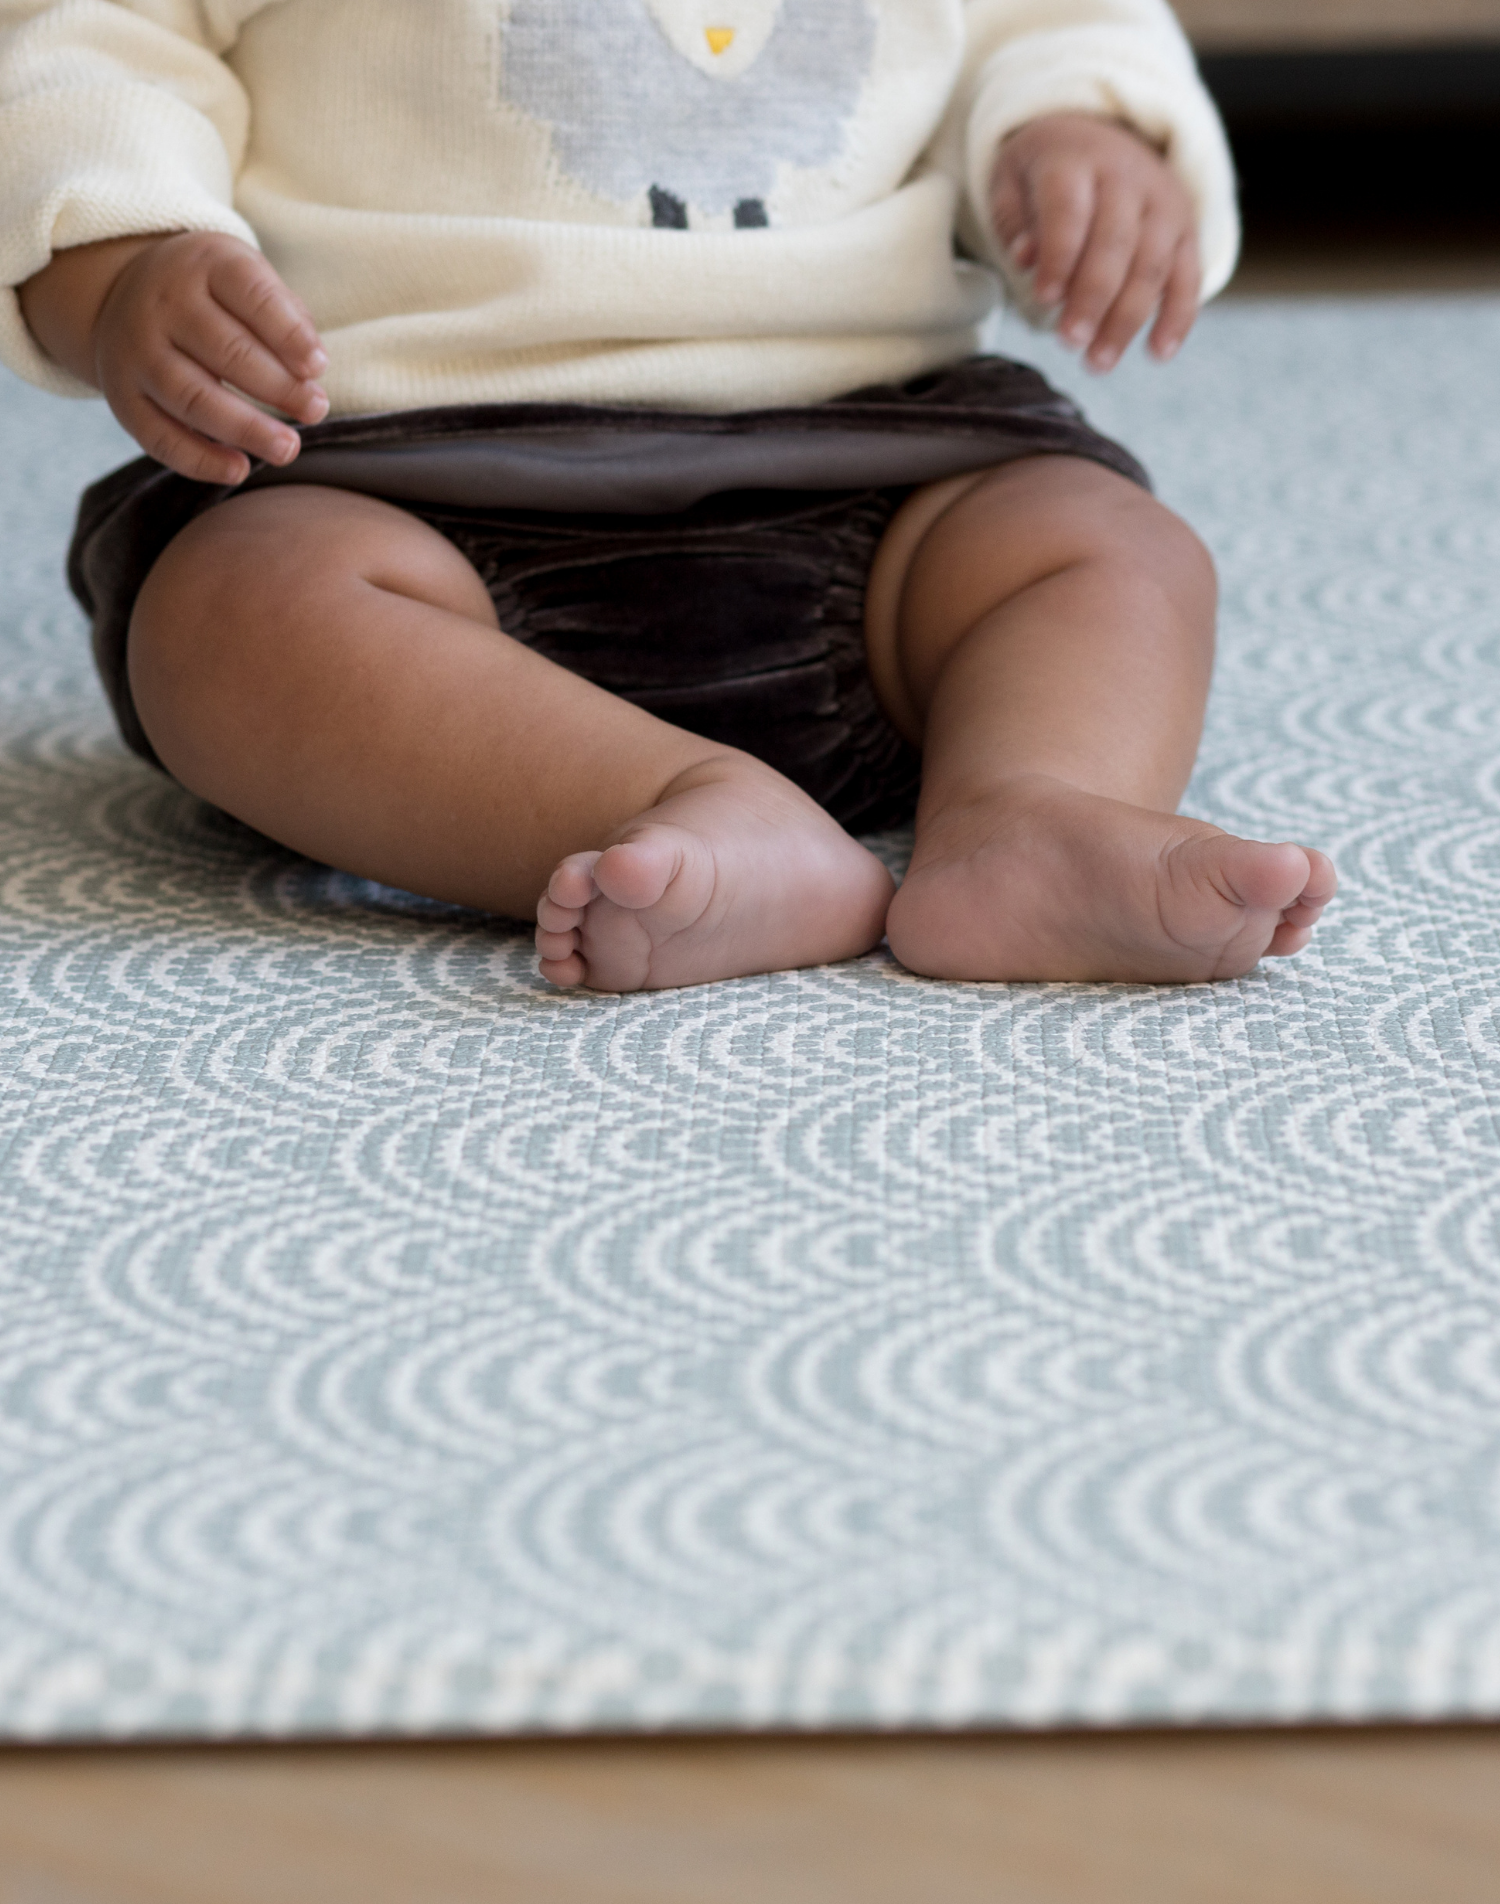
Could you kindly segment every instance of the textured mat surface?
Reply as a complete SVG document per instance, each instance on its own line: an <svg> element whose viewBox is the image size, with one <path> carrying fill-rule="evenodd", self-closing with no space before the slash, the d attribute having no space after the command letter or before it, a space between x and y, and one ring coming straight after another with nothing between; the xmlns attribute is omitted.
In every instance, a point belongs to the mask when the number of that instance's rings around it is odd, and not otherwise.
<svg viewBox="0 0 1500 1904"><path fill-rule="evenodd" d="M1480 301L1224 308L1169 375L1135 365L1089 398L1215 545L1226 576L1225 649L1193 811L1257 835L1306 837L1338 853L1346 888L1312 952L1232 984L1185 989L948 986L913 980L880 955L842 968L632 999L556 997L536 979L523 937L308 867L191 803L113 741L57 571L74 491L121 452L102 412L0 390L4 699L0 793L0 1731L10 1736L1276 1717L1500 1713L1500 1033L1500 303Z"/></svg>

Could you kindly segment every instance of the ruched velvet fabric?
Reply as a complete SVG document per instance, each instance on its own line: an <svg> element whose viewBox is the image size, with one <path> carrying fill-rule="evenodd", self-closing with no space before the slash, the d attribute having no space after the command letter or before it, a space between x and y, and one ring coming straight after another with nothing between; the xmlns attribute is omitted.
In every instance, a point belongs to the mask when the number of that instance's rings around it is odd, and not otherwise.
<svg viewBox="0 0 1500 1904"><path fill-rule="evenodd" d="M1095 431L1036 371L1000 358L981 358L901 386L877 386L810 408L715 415L571 405L469 406L334 420L303 432L303 454L289 472L258 467L246 487L324 483L391 501L448 536L486 582L504 632L562 666L686 729L766 759L854 831L900 824L914 809L920 760L881 711L865 667L864 600L873 557L897 508L921 484L1045 453L1084 456L1144 485L1148 479L1133 456ZM69 560L70 583L93 622L95 658L125 741L159 766L129 693L127 635L136 595L160 554L189 522L240 492L191 482L143 457L96 484L83 497Z"/></svg>

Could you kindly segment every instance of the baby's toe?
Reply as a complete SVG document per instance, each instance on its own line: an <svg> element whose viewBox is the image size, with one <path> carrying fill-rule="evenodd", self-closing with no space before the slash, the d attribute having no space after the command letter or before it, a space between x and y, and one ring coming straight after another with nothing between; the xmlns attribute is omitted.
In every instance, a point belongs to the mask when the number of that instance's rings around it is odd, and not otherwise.
<svg viewBox="0 0 1500 1904"><path fill-rule="evenodd" d="M551 931L539 927L535 935L537 951L544 962L563 962L578 951L580 945L575 931Z"/></svg>
<svg viewBox="0 0 1500 1904"><path fill-rule="evenodd" d="M635 912L658 905L682 868L684 855L681 829L659 825L649 825L640 829L633 837L600 854L591 874L599 891L612 902Z"/></svg>
<svg viewBox="0 0 1500 1904"><path fill-rule="evenodd" d="M566 957L555 959L544 956L539 961L540 974L550 983L560 988L577 988L584 984L587 972L585 960L575 951Z"/></svg>
<svg viewBox="0 0 1500 1904"><path fill-rule="evenodd" d="M1323 902L1312 902L1302 899L1288 907L1281 913L1281 922L1284 927L1311 929L1319 920L1325 908Z"/></svg>
<svg viewBox="0 0 1500 1904"><path fill-rule="evenodd" d="M1298 902L1302 909L1316 918L1337 893L1339 884L1336 869L1328 856L1314 849L1307 849L1310 870L1308 881Z"/></svg>
<svg viewBox="0 0 1500 1904"><path fill-rule="evenodd" d="M1282 913L1306 888L1310 869L1309 856L1300 848L1288 843L1273 845L1261 842L1235 839L1227 841L1221 849L1220 866L1231 891L1240 904L1256 912Z"/></svg>
<svg viewBox="0 0 1500 1904"><path fill-rule="evenodd" d="M588 906L599 892L594 878L594 870L601 855L596 851L575 854L562 861L549 880L546 898L559 908L576 912Z"/></svg>
<svg viewBox="0 0 1500 1904"><path fill-rule="evenodd" d="M1293 924L1284 922L1274 931L1263 956L1270 957L1286 957L1293 956L1305 949L1313 937L1311 924Z"/></svg>
<svg viewBox="0 0 1500 1904"><path fill-rule="evenodd" d="M586 913L584 907L571 907L560 905L548 894L544 894L537 906L537 922L540 929L554 933L569 933L579 929Z"/></svg>
<svg viewBox="0 0 1500 1904"><path fill-rule="evenodd" d="M1286 928L1311 930L1338 889L1338 879L1332 863L1323 853L1305 848L1309 865L1309 876L1301 892L1282 912L1282 925Z"/></svg>

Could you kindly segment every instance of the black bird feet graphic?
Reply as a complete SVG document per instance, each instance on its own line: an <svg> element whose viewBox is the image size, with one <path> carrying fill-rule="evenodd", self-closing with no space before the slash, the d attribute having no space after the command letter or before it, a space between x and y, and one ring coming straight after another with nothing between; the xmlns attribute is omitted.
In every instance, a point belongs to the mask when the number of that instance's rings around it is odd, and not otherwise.
<svg viewBox="0 0 1500 1904"><path fill-rule="evenodd" d="M684 201L661 187L652 185L649 192L653 227L660 229L688 230L688 211ZM769 219L764 202L759 198L742 199L735 207L734 222L738 229L760 229L768 227Z"/></svg>

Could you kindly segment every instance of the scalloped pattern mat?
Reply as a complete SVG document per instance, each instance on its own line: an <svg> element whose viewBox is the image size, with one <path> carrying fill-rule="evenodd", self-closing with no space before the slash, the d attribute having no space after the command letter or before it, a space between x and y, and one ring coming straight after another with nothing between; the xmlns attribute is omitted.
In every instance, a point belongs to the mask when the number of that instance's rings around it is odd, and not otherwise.
<svg viewBox="0 0 1500 1904"><path fill-rule="evenodd" d="M74 493L124 449L103 411L0 390L0 638L7 685L0 725L0 1735L33 1738L849 1725L1050 1724L1500 1714L1500 301L1471 299L1223 307L1170 374L1133 364L1087 398L1215 545L1225 574L1224 654L1192 810L1246 832L1304 836L1338 854L1346 885L1312 952L1234 983L1177 990L928 984L885 959L643 998L559 997L536 979L524 935L313 868L193 803L114 741L58 569Z"/></svg>

